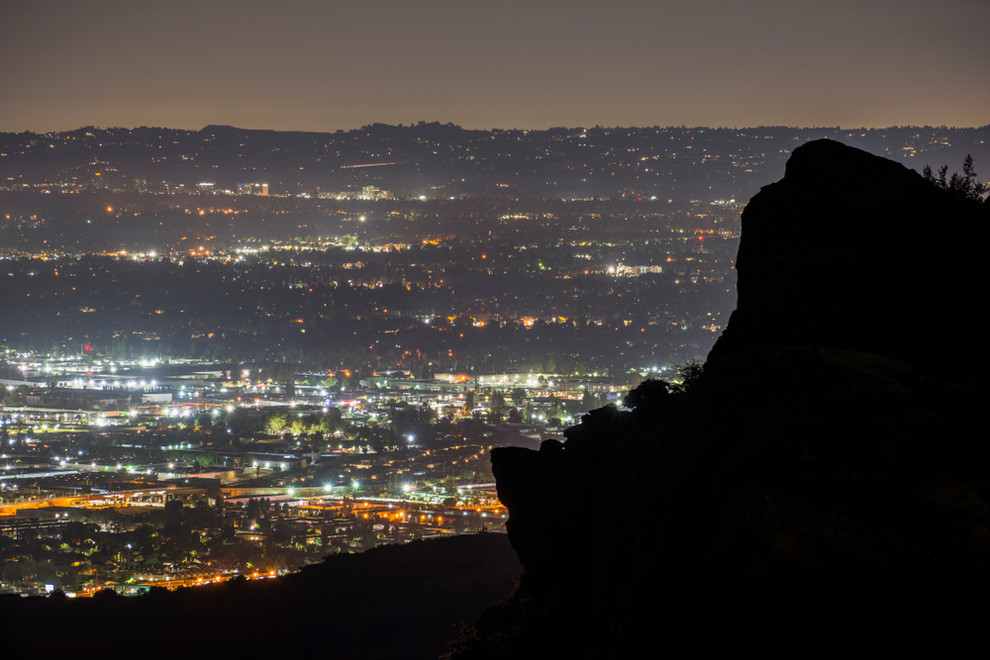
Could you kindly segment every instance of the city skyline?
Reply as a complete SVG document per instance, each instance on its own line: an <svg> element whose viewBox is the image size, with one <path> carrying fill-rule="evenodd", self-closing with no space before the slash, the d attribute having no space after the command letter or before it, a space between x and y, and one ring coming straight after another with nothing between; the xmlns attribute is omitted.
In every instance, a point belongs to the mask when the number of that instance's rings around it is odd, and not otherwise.
<svg viewBox="0 0 990 660"><path fill-rule="evenodd" d="M521 3L381 2L342 7L299 1L278 12L258 3L172 3L166 7L103 0L82 5L7 2L0 51L8 66L0 76L0 131L54 131L84 126L164 126L197 129L210 123L284 130L332 131L374 123L450 122L469 128L546 128L552 126L740 126L773 125L866 127L909 125L981 126L990 123L990 88L978 84L990 50L980 31L990 18L990 5L963 0L935 5L918 2L830 3L735 2L543 2L536 6Z"/></svg>

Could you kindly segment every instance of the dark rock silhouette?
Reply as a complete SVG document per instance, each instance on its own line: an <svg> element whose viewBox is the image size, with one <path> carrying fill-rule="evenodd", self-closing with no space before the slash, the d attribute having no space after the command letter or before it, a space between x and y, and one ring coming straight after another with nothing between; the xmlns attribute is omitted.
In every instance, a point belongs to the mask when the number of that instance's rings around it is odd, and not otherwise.
<svg viewBox="0 0 990 660"><path fill-rule="evenodd" d="M924 181L921 175L896 163L827 139L797 147L788 161L784 179L763 188L749 203L742 214L742 238L736 262L738 302L727 328L708 357L710 363L745 347L785 344L844 348L900 358L931 369L952 368L962 362L967 370L975 348L983 344L981 326L966 309L986 298L985 253L990 221L990 207L963 199Z"/></svg>
<svg viewBox="0 0 990 660"><path fill-rule="evenodd" d="M986 248L987 206L950 196L900 165L834 142L818 141L795 149L782 181L764 188L745 209L738 265L739 305L698 379L688 391L636 397L635 412L598 411L569 433L567 443L545 444L540 451L494 450L492 458L500 494L510 510L509 535L526 569L514 600L489 611L459 647L458 658L524 657L640 658L666 653L674 657L837 657L926 649L945 655L979 640L990 601L990 449L984 416L986 349L976 317L986 278L977 252Z"/></svg>

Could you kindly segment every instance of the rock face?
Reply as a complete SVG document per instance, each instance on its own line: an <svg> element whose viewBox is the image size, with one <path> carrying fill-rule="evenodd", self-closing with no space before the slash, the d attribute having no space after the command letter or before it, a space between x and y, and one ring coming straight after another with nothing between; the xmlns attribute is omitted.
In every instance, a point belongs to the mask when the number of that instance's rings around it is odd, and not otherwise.
<svg viewBox="0 0 990 660"><path fill-rule="evenodd" d="M765 188L746 206L738 264L738 306L699 379L687 392L649 399L632 412L600 411L567 433L569 441L536 451L496 450L491 457L502 498L510 510L510 538L526 569L515 599L485 615L458 658L522 656L610 658L724 656L830 657L929 648L943 654L979 638L990 604L990 442L984 415L986 352L975 315L987 279L977 257L988 228L987 206L954 198L900 165L834 142L819 141L795 149L783 180Z"/></svg>
<svg viewBox="0 0 990 660"><path fill-rule="evenodd" d="M742 238L736 264L738 303L727 328L708 358L714 361L746 347L784 344L837 347L896 357L939 370L946 363L970 359L983 331L970 310L986 296L985 251L990 223L990 207L964 200L925 182L920 175L896 163L827 139L797 147L788 162L783 180L765 187L751 200L742 214Z"/></svg>

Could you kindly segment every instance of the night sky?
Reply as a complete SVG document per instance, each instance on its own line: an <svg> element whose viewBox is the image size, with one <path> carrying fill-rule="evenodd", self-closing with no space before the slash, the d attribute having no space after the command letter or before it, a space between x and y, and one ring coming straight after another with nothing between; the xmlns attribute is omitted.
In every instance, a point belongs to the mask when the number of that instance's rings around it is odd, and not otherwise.
<svg viewBox="0 0 990 660"><path fill-rule="evenodd" d="M161 126L194 129L213 123L250 128L329 131L372 123L451 122L470 128L545 128L553 126L736 126L777 125L867 127L913 124L976 126L990 123L990 0L872 0L811 2L804 0L526 0L330 0L157 2L0 0L0 131L50 131L84 126Z"/></svg>

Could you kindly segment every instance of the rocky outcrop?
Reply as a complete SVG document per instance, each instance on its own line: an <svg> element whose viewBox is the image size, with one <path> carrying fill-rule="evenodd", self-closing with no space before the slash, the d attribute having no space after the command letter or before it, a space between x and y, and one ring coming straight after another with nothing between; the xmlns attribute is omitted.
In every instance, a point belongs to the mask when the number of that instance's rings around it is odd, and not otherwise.
<svg viewBox="0 0 990 660"><path fill-rule="evenodd" d="M531 655L612 658L758 655L793 657L876 654L926 647L943 654L979 638L990 595L990 443L983 414L985 350L974 313L986 279L977 257L987 225L986 206L952 197L899 165L834 142L819 141L795 149L783 180L765 188L746 206L738 265L739 306L710 356L702 377L689 391L650 399L630 413L602 411L568 433L569 441L536 451L496 450L491 456L500 492L510 511L510 537L526 569L515 600L486 614L459 658Z"/></svg>
<svg viewBox="0 0 990 660"><path fill-rule="evenodd" d="M749 203L742 214L742 238L736 264L738 301L727 328L708 357L711 362L750 346L803 345L843 348L895 357L934 370L975 358L973 351L982 346L982 324L973 317L973 310L986 296L984 253L990 225L990 206L963 199L924 181L919 174L901 165L831 140L820 140L798 147L789 159L783 180L763 188Z"/></svg>

